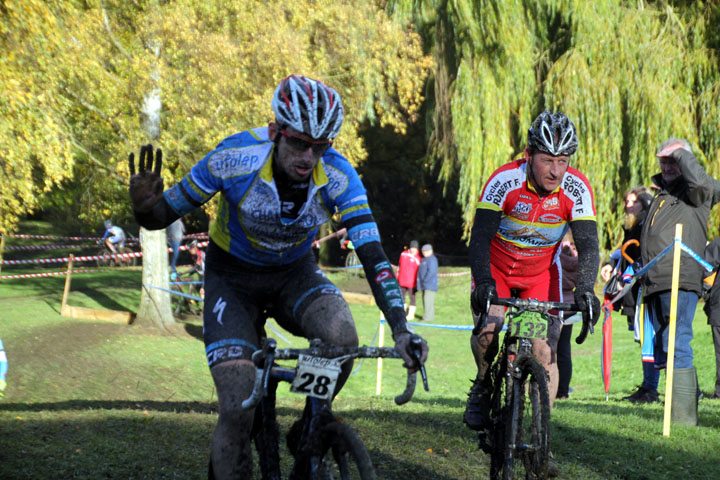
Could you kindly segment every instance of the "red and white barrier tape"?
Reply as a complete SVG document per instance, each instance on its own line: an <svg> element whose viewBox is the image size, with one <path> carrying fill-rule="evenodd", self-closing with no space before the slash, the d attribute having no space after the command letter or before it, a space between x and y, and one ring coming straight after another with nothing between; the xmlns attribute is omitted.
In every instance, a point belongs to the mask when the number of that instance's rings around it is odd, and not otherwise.
<svg viewBox="0 0 720 480"><path fill-rule="evenodd" d="M440 273L439 276L444 277L452 277L468 275L472 272L468 271L457 272L445 273Z"/></svg>
<svg viewBox="0 0 720 480"><path fill-rule="evenodd" d="M33 278L47 277L67 275L68 271L60 271L58 272L52 272L36 273L26 274L8 275L4 275L0 276L0 280L10 279ZM86 270L73 270L72 273L88 273L97 272L97 270Z"/></svg>
<svg viewBox="0 0 720 480"><path fill-rule="evenodd" d="M47 245L14 245L5 247L5 251L26 251L47 250L60 249L83 248L88 248L80 245L72 244L49 244ZM135 240L128 240L125 244L132 245L139 243Z"/></svg>
<svg viewBox="0 0 720 480"><path fill-rule="evenodd" d="M97 240L102 237L66 237L62 236L42 235L15 234L9 234L4 236L10 238L33 239L39 239L62 240Z"/></svg>
<svg viewBox="0 0 720 480"><path fill-rule="evenodd" d="M77 256L72 258L74 262L94 261L100 259L107 260L117 258L129 259L135 257L142 257L142 252L133 252L131 253L120 253L103 255L89 256ZM65 257L63 258L39 259L17 260L3 260L1 264L8 265L44 264L57 263L66 263L70 261L70 257Z"/></svg>
<svg viewBox="0 0 720 480"><path fill-rule="evenodd" d="M100 259L107 260L115 258L129 259L134 257L137 258L142 257L142 252L133 252L131 253L120 253L103 255L89 256L77 256L73 257L73 262L79 262L94 261ZM70 261L70 257L65 257L61 258L41 259L13 260L2 260L2 265L16 265L39 264L66 263ZM198 248L202 248L207 246L209 242L198 242ZM187 250L187 246L181 246L179 250ZM172 251L169 247L166 251L170 252Z"/></svg>

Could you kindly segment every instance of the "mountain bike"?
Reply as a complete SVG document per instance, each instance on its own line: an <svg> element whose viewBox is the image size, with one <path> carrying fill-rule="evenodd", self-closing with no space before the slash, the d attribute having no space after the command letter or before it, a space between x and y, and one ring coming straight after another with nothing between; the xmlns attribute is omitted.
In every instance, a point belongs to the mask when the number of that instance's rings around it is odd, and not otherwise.
<svg viewBox="0 0 720 480"><path fill-rule="evenodd" d="M188 277L178 277L176 282L171 282L171 289L178 294L171 294L171 303L173 315L177 317L187 312L192 315L200 315L202 312L202 299L199 295L199 288L202 281L196 280L193 275Z"/></svg>
<svg viewBox="0 0 720 480"><path fill-rule="evenodd" d="M127 257L115 256L118 254L125 254L134 253L133 250L127 247L121 247L117 248L117 252L112 252L104 242L99 242L99 249L97 256L96 263L98 267L113 267L117 266L120 267L135 266L137 262L137 258L134 256L125 256Z"/></svg>
<svg viewBox="0 0 720 480"><path fill-rule="evenodd" d="M341 347L324 344L318 339L311 340L309 349L278 349L275 339L267 338L262 349L255 352L252 358L256 368L255 384L251 396L241 404L244 409L256 408L253 429L253 435L263 480L279 480L281 476L279 456L279 429L276 419L275 403L277 387L280 381L291 382L291 391L308 396L304 414L300 421L296 422L287 435L288 448L294 457L294 463L289 478L293 480L347 480L351 479L372 480L376 477L370 457L360 437L348 425L337 420L331 411L331 402L341 365L351 358L402 358L392 347ZM405 391L394 399L397 405L408 403L414 392L417 374L408 372ZM412 341L414 356L419 362L420 350L420 337L413 337ZM274 360L297 360L297 367L288 367L276 365ZM428 389L425 369L422 365L421 372L425 389Z"/></svg>
<svg viewBox="0 0 720 480"><path fill-rule="evenodd" d="M491 456L490 478L507 480L519 478L532 479L547 479L550 438L550 403L547 372L532 352L532 340L547 338L549 319L558 318L549 311L580 311L580 307L574 304L513 298L494 298L489 300L473 333L477 335L485 326L490 303L508 307L505 314L507 328L500 351L491 367L492 387L490 418L490 429L478 433L479 447ZM591 322L592 310L583 313L583 327L575 342L582 343L589 332L593 330Z"/></svg>

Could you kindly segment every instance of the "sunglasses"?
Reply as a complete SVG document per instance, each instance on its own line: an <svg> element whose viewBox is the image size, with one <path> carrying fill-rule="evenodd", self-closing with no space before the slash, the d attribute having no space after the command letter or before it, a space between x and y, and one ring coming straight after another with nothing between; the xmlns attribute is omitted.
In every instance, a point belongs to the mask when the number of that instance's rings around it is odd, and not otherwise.
<svg viewBox="0 0 720 480"><path fill-rule="evenodd" d="M313 154L318 155L322 155L329 149L333 142L333 139L319 140L308 140L285 130L277 130L286 140L286 143L292 148L299 151L306 151L308 148L312 149Z"/></svg>

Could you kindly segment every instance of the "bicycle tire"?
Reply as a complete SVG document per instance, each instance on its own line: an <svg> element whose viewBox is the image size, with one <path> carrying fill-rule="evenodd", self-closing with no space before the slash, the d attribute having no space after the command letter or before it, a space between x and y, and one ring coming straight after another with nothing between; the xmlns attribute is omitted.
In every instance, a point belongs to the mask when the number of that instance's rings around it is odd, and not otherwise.
<svg viewBox="0 0 720 480"><path fill-rule="evenodd" d="M507 372L507 363L508 361L506 352L504 348L501 354L492 366L493 390L491 398L490 416L491 428L489 432L482 432L479 434L480 448L486 453L490 455L490 480L498 480L503 468L505 453L505 442L507 410L507 406L506 397L511 386Z"/></svg>
<svg viewBox="0 0 720 480"><path fill-rule="evenodd" d="M104 249L102 249L98 251L96 261L97 267L101 268L110 266L111 259L105 258L100 258L102 257L110 254L110 252Z"/></svg>
<svg viewBox="0 0 720 480"><path fill-rule="evenodd" d="M359 436L352 428L345 424L337 422L332 422L322 427L319 433L321 440L320 460L321 464L319 480L376 480L377 478L368 452Z"/></svg>
<svg viewBox="0 0 720 480"><path fill-rule="evenodd" d="M118 257L117 260L119 266L130 267L135 266L137 262L137 258L134 256L130 256L132 257L124 258ZM130 253L134 253L133 250L127 247L119 248L119 253L129 254Z"/></svg>
<svg viewBox="0 0 720 480"><path fill-rule="evenodd" d="M186 298L181 295L171 293L171 306L173 314L176 317L180 316L183 310L183 308L186 302ZM180 293L185 293L182 286L182 285L171 285L171 290L176 291Z"/></svg>
<svg viewBox="0 0 720 480"><path fill-rule="evenodd" d="M549 447L550 417L550 409L547 374L537 359L531 356L519 355L514 364L516 376L512 377L512 387L507 396L507 415L505 445L505 456L503 466L503 480L522 478L529 479L547 479ZM529 407L530 415L525 414L525 407Z"/></svg>
<svg viewBox="0 0 720 480"><path fill-rule="evenodd" d="M277 422L275 406L277 384L277 380L270 379L266 397L261 400L260 404L256 407L252 434L258 456L258 463L260 468L261 478L264 480L281 480L281 476L279 450L279 441L280 435L279 426Z"/></svg>

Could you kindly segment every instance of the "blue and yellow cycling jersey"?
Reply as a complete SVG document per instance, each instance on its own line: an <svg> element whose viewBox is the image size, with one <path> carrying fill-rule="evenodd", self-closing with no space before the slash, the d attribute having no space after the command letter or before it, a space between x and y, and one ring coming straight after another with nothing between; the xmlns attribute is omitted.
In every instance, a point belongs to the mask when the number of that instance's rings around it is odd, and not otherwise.
<svg viewBox="0 0 720 480"><path fill-rule="evenodd" d="M348 230L349 237L356 247L372 241L380 241L377 227L374 221L357 221L362 215L372 219L365 188L353 166L333 148L329 149L317 164L310 178L307 199L295 219L281 218L281 201L273 178L272 163L274 144L268 137L267 126L233 135L223 140L216 148L197 163L182 181L164 193L166 201L177 214L184 215L206 202L219 191L217 216L210 229L210 236L217 245L245 262L265 266L290 264L309 250L320 225L326 223L335 212L339 212L344 224L352 225Z"/></svg>

